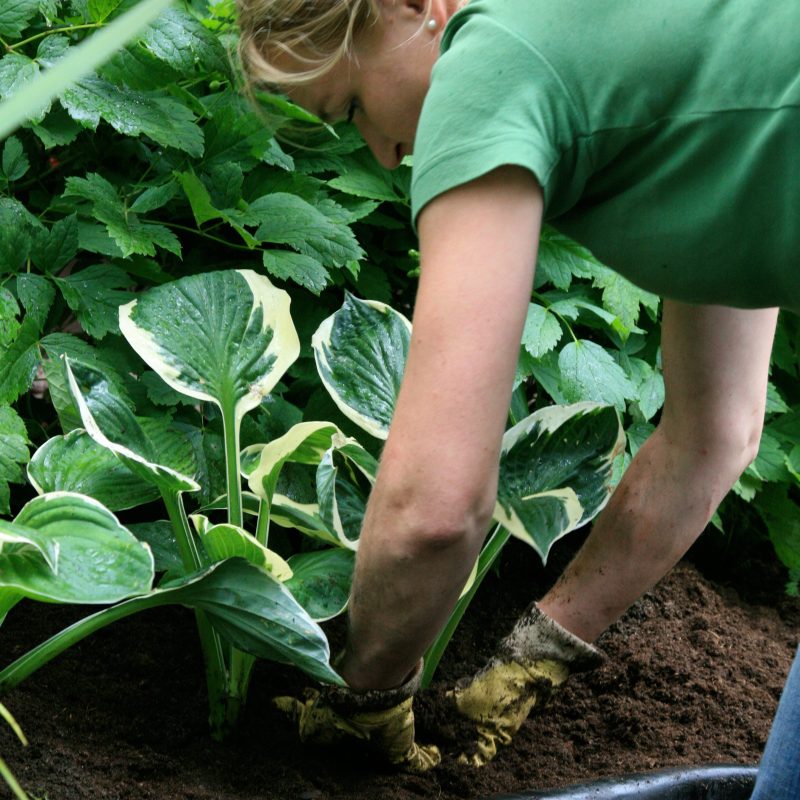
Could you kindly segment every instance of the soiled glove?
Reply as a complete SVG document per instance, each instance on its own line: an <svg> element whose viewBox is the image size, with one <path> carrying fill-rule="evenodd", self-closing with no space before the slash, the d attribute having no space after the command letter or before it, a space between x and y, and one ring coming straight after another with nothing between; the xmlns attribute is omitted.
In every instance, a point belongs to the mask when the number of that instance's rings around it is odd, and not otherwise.
<svg viewBox="0 0 800 800"><path fill-rule="evenodd" d="M419 687L421 668L405 684L393 690L356 692L344 687L326 687L321 690L307 689L305 702L292 697L278 697L273 700L274 705L297 722L300 740L328 744L349 736L364 741L393 764L414 772L426 771L440 763L441 755L435 746L418 745L415 741L415 727L412 706L413 696Z"/></svg>
<svg viewBox="0 0 800 800"><path fill-rule="evenodd" d="M477 739L471 748L459 756L459 763L482 767L496 755L498 745L507 745L534 707L546 705L555 691L572 673L591 669L601 664L605 657L599 650L570 633L532 604L518 621L510 634L501 641L496 655L475 676L456 688L451 694L461 714L476 723Z"/></svg>

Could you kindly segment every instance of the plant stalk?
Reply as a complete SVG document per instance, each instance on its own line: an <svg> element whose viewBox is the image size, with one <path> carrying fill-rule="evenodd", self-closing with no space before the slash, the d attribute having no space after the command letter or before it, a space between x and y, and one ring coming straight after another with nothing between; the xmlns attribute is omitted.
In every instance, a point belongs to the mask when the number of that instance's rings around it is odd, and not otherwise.
<svg viewBox="0 0 800 800"><path fill-rule="evenodd" d="M472 586L459 600L444 627L437 638L425 654L423 671L421 679L421 689L427 688L431 682L442 656L450 641L466 610L489 570L511 535L509 531L498 524L490 536L486 544L479 555L476 575Z"/></svg>

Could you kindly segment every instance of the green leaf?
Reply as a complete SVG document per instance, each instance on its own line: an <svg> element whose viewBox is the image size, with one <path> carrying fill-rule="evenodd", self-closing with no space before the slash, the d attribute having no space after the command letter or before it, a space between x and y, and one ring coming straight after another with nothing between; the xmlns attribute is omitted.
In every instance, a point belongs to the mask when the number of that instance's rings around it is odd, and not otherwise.
<svg viewBox="0 0 800 800"><path fill-rule="evenodd" d="M585 278L591 277L593 266L600 264L587 249L571 239L561 234L549 225L544 225L541 232L536 270L536 288L545 283L551 283L559 289L568 290L574 276Z"/></svg>
<svg viewBox="0 0 800 800"><path fill-rule="evenodd" d="M83 129L66 112L63 108L59 107L46 115L40 124L31 124L32 130L48 150L55 148L69 145L76 139Z"/></svg>
<svg viewBox="0 0 800 800"><path fill-rule="evenodd" d="M317 296L326 288L330 280L330 275L323 265L314 257L283 250L264 250L262 254L264 268L273 276L281 280L290 280L307 289Z"/></svg>
<svg viewBox="0 0 800 800"><path fill-rule="evenodd" d="M206 70L227 72L227 65L225 51L218 36L203 26L201 22L186 11L178 8L168 8L141 36L140 41L157 57L183 73L191 72L195 65L202 65Z"/></svg>
<svg viewBox="0 0 800 800"><path fill-rule="evenodd" d="M587 400L611 404L624 411L626 400L636 398L635 388L622 369L605 349L590 340L579 340L568 343L560 352L558 362L561 373L561 390L568 401L580 401Z"/></svg>
<svg viewBox="0 0 800 800"><path fill-rule="evenodd" d="M195 157L201 156L204 148L203 133L196 124L194 114L183 104L170 98L161 97L115 85L94 75L65 90L60 99L70 116L86 128L96 131L101 119L126 136L147 136L164 147L173 147Z"/></svg>
<svg viewBox="0 0 800 800"><path fill-rule="evenodd" d="M316 208L297 196L276 192L257 199L249 206L248 219L259 226L255 235L258 241L289 245L301 253L315 258L326 266L341 266L350 260L360 260L364 255L350 227L335 224Z"/></svg>
<svg viewBox="0 0 800 800"><path fill-rule="evenodd" d="M563 333L560 323L545 307L531 302L528 308L522 339L522 344L530 355L535 358L540 357L554 348L560 340Z"/></svg>
<svg viewBox="0 0 800 800"><path fill-rule="evenodd" d="M79 244L77 215L73 214L56 222L50 230L40 231L35 238L31 255L34 263L41 270L48 273L59 272L77 256Z"/></svg>
<svg viewBox="0 0 800 800"><path fill-rule="evenodd" d="M23 321L16 339L10 346L0 353L0 403L12 403L31 387L40 359L37 345L39 341L39 327L34 317L26 317Z"/></svg>
<svg viewBox="0 0 800 800"><path fill-rule="evenodd" d="M29 441L25 425L14 409L6 405L0 405L0 513L6 514L10 513L8 483L24 483L24 475L21 467L28 462L29 456L28 445Z"/></svg>
<svg viewBox="0 0 800 800"><path fill-rule="evenodd" d="M91 336L101 340L108 332L119 333L118 322L118 307L131 300L131 292L119 290L131 286L131 281L127 274L119 268L109 265L95 265L63 278L54 278L66 302L74 312L83 329Z"/></svg>
<svg viewBox="0 0 800 800"><path fill-rule="evenodd" d="M20 92L39 75L39 66L37 62L22 54L10 53L0 60L0 98L5 99Z"/></svg>
<svg viewBox="0 0 800 800"><path fill-rule="evenodd" d="M628 329L634 329L640 312L640 306L644 306L654 313L657 311L659 302L658 296L637 287L621 275L598 263L592 268L593 285L602 289L602 296L604 305L615 314Z"/></svg>
<svg viewBox="0 0 800 800"><path fill-rule="evenodd" d="M57 543L58 549L57 574L40 559L9 559L0 571L0 586L33 599L52 602L97 604L114 602L149 591L153 576L153 558L148 548L140 543L121 525L113 514L96 501L79 494L59 492L35 498L24 506L13 522L0 521L0 533L38 531Z"/></svg>
<svg viewBox="0 0 800 800"><path fill-rule="evenodd" d="M180 73L155 56L141 44L132 43L116 53L99 71L101 77L115 85L135 90L160 94L165 90L172 92L181 77Z"/></svg>
<svg viewBox="0 0 800 800"><path fill-rule="evenodd" d="M26 311L26 318L35 323L38 329L42 330L55 298L55 290L49 280L33 273L23 273L17 276L17 292L20 300Z"/></svg>
<svg viewBox="0 0 800 800"><path fill-rule="evenodd" d="M343 684L330 665L330 651L326 635L298 603L284 585L262 570L242 559L229 559L201 575L187 580L186 584L157 590L165 602L181 603L204 610L217 631L236 647L257 657L292 663L314 678L327 683Z"/></svg>
<svg viewBox="0 0 800 800"><path fill-rule="evenodd" d="M385 169L378 164L367 150L363 149L347 157L342 174L327 182L330 186L347 194L378 201L401 202L405 199L397 193L390 171Z"/></svg>
<svg viewBox="0 0 800 800"><path fill-rule="evenodd" d="M383 303L359 300L348 293L341 309L322 323L313 336L312 340L317 368L324 385L342 413L376 438L386 439L406 361L411 333L411 323L402 315Z"/></svg>
<svg viewBox="0 0 800 800"><path fill-rule="evenodd" d="M753 463L747 468L748 472L765 481L785 481L789 479L789 473L786 467L786 454L779 440L771 434L769 430L763 430L757 456Z"/></svg>
<svg viewBox="0 0 800 800"><path fill-rule="evenodd" d="M352 578L355 556L353 551L342 548L334 548L318 551L293 555L288 561L294 575L284 584L314 620L319 622L328 620L342 613L347 606Z"/></svg>
<svg viewBox="0 0 800 800"><path fill-rule="evenodd" d="M10 182L18 180L24 176L28 171L30 167L30 163L25 153L21 142L15 137L11 137L5 141L2 156L2 167L5 178Z"/></svg>
<svg viewBox="0 0 800 800"><path fill-rule="evenodd" d="M4 287L0 285L0 348L6 348L17 336L20 328L20 324L17 318L20 312L19 306L16 299L13 294Z"/></svg>
<svg viewBox="0 0 800 800"><path fill-rule="evenodd" d="M212 564L233 557L240 557L270 573L277 580L283 582L292 576L292 569L282 557L262 544L242 528L231 524L208 525L204 517L197 515L192 517L198 530L200 540Z"/></svg>
<svg viewBox="0 0 800 800"><path fill-rule="evenodd" d="M238 422L250 410L256 408L271 391L299 353L299 341L289 313L289 295L274 287L265 277L244 270L197 274L150 290L135 301L120 308L120 328L134 349L174 390L194 398L210 402L233 413Z"/></svg>
<svg viewBox="0 0 800 800"><path fill-rule="evenodd" d="M26 120L38 118L49 106L51 102L69 86L97 68L127 41L149 24L170 4L171 0L142 0L127 12L71 50L59 63L38 76L26 86L26 92L15 91L11 98L0 103L0 141ZM19 15L20 4L15 0L4 0L12 15ZM28 3L38 5L37 0L23 0L22 8L26 8Z"/></svg>
<svg viewBox="0 0 800 800"><path fill-rule="evenodd" d="M200 487L190 475L183 474L180 469L184 464L161 463L159 457L162 444L151 441L139 421L115 390L110 380L100 371L88 365L64 358L72 398L77 406L85 429L96 442L116 454L129 469L144 480L155 484L160 490L172 492L197 491Z"/></svg>
<svg viewBox="0 0 800 800"><path fill-rule="evenodd" d="M5 37L18 38L39 10L39 0L0 0L0 35Z"/></svg>
<svg viewBox="0 0 800 800"><path fill-rule="evenodd" d="M176 174L189 202L196 221L199 227L209 220L224 218L224 214L215 208L208 191L203 183L193 171L184 171Z"/></svg>
<svg viewBox="0 0 800 800"><path fill-rule="evenodd" d="M160 209L169 202L177 195L178 190L177 181L171 180L166 183L156 186L149 187L142 192L133 203L130 208L132 212L144 214Z"/></svg>
<svg viewBox="0 0 800 800"><path fill-rule="evenodd" d="M501 454L498 496L494 517L515 536L531 544L545 561L553 543L570 531L592 519L608 501L614 459L624 450L625 439L618 416L613 408L592 403L581 403L570 406L554 406L541 409L508 430L504 436Z"/></svg>
<svg viewBox="0 0 800 800"><path fill-rule="evenodd" d="M0 274L18 272L23 266L30 252L33 237L37 228L41 227L40 223L34 218L20 202L9 198L0 197Z"/></svg>
<svg viewBox="0 0 800 800"><path fill-rule="evenodd" d="M103 22L123 5L123 0L88 0L87 7L89 15L90 21L95 22Z"/></svg>
<svg viewBox="0 0 800 800"><path fill-rule="evenodd" d="M147 544L153 553L156 572L170 573L174 576L180 576L184 574L185 570L172 525L169 521L162 520L143 523L137 523L129 525L129 529L138 540Z"/></svg>
<svg viewBox="0 0 800 800"><path fill-rule="evenodd" d="M67 179L64 196L74 196L84 198L92 204L92 214L106 225L107 230L123 255L128 256L133 254L154 255L156 245L180 255L180 245L176 237L167 229L160 225L139 222L138 216L128 210L118 195L116 189L104 178L95 172L84 178L71 177Z"/></svg>
<svg viewBox="0 0 800 800"><path fill-rule="evenodd" d="M109 450L96 442L83 430L74 430L64 436L57 436L50 439L35 452L28 467L28 475L31 483L39 494L62 491L84 494L94 498L112 511L128 509L157 499L159 495L156 488L133 473Z"/></svg>

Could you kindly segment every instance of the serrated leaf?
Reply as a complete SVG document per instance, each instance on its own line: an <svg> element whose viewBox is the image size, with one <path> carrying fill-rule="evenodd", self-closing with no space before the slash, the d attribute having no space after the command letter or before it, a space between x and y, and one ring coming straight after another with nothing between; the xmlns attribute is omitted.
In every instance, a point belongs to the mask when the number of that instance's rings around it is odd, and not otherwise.
<svg viewBox="0 0 800 800"><path fill-rule="evenodd" d="M46 149L65 146L71 144L84 129L69 116L63 108L58 107L47 114L39 125L35 123L30 126L32 130L40 140Z"/></svg>
<svg viewBox="0 0 800 800"><path fill-rule="evenodd" d="M25 263L31 250L32 240L36 230L42 227L38 220L30 214L22 203L10 198L0 197L0 274L17 272Z"/></svg>
<svg viewBox="0 0 800 800"><path fill-rule="evenodd" d="M542 306L535 303L529 303L522 339L522 344L530 355L535 358L540 357L554 348L558 343L563 333L559 321Z"/></svg>
<svg viewBox="0 0 800 800"><path fill-rule="evenodd" d="M658 296L637 287L618 273L598 263L592 269L593 285L602 289L603 305L617 315L623 324L629 329L634 329L640 313L640 306L644 306L655 313L658 308L659 300Z"/></svg>
<svg viewBox="0 0 800 800"><path fill-rule="evenodd" d="M272 132L259 117L252 113L240 99L226 94L223 104L219 103L214 106L213 115L204 127L205 147L203 165L207 168L216 164L235 163L245 171L249 171L258 164L271 147Z"/></svg>
<svg viewBox="0 0 800 800"><path fill-rule="evenodd" d="M0 35L6 37L17 38L36 15L39 10L39 0L0 0Z"/></svg>
<svg viewBox="0 0 800 800"><path fill-rule="evenodd" d="M304 287L316 295L320 294L328 285L330 277L328 272L317 259L302 254L289 251L273 250L264 250L262 254L264 267L269 274L281 280L290 280Z"/></svg>
<svg viewBox="0 0 800 800"><path fill-rule="evenodd" d="M201 65L208 71L226 71L227 65L224 49L218 37L184 9L168 8L142 35L140 41L157 57L183 73L190 72L195 65Z"/></svg>
<svg viewBox="0 0 800 800"><path fill-rule="evenodd" d="M174 198L178 192L178 186L176 181L171 180L166 183L156 186L149 187L142 192L131 205L130 210L135 213L140 213L144 214L161 208Z"/></svg>
<svg viewBox="0 0 800 800"><path fill-rule="evenodd" d="M87 9L89 16L90 22L104 22L117 10L123 5L123 0L88 0L87 5Z"/></svg>
<svg viewBox="0 0 800 800"><path fill-rule="evenodd" d="M37 346L40 332L39 327L33 317L26 317L21 324L17 337L13 343L0 354L0 403L12 403L31 387L40 359Z"/></svg>
<svg viewBox="0 0 800 800"><path fill-rule="evenodd" d="M99 71L100 76L113 84L140 91L150 91L167 89L180 79L180 73L156 57L141 44L131 43L116 53Z"/></svg>
<svg viewBox="0 0 800 800"><path fill-rule="evenodd" d="M199 158L204 150L203 133L196 124L194 115L185 105L175 100L117 86L97 76L92 76L65 90L60 99L71 117L87 128L95 131L102 119L119 132L130 137L147 136L164 147L172 147Z"/></svg>
<svg viewBox="0 0 800 800"><path fill-rule="evenodd" d="M124 271L111 265L95 265L63 278L54 278L66 302L74 312L83 329L90 335L98 339L103 338L108 332L119 333L118 322L118 309L120 305L130 301L132 294L127 291L119 291L131 285L130 279Z"/></svg>
<svg viewBox="0 0 800 800"><path fill-rule="evenodd" d="M55 298L55 289L48 279L34 273L24 273L17 276L17 294L26 312L26 318L37 325L39 332L43 329L46 320Z"/></svg>
<svg viewBox="0 0 800 800"><path fill-rule="evenodd" d="M753 463L747 468L748 472L765 481L785 481L790 478L786 463L786 454L779 440L767 430L763 430L761 438L758 453Z"/></svg>
<svg viewBox="0 0 800 800"><path fill-rule="evenodd" d="M96 173L90 173L86 178L70 177L66 182L65 197L74 196L83 198L91 202L93 215L106 225L107 230L122 254L126 256L134 254L154 255L158 246L180 255L180 243L173 233L161 225L140 222L137 215L126 208L114 187L104 178Z"/></svg>
<svg viewBox="0 0 800 800"><path fill-rule="evenodd" d="M28 462L29 456L28 446L29 441L24 422L19 416L14 409L7 405L0 405L0 513L6 514L10 513L8 483L24 483L24 475L22 466Z"/></svg>
<svg viewBox="0 0 800 800"><path fill-rule="evenodd" d="M248 215L253 222L259 226L255 235L258 241L289 245L301 253L315 258L326 266L341 266L349 260L359 260L364 255L352 231L346 226L335 224L313 206L300 198L286 193L274 193L257 199L249 206Z"/></svg>
<svg viewBox="0 0 800 800"><path fill-rule="evenodd" d="M11 53L0 59L0 99L5 100L15 95L19 96L22 91L38 76L40 68L37 62L24 55L16 53ZM45 116L47 108L36 117L35 121L40 122Z"/></svg>
<svg viewBox="0 0 800 800"><path fill-rule="evenodd" d="M78 224L77 216L73 214L56 222L51 229L38 232L35 237L31 255L35 265L44 272L53 273L61 270L77 255L79 244Z"/></svg>
<svg viewBox="0 0 800 800"><path fill-rule="evenodd" d="M365 148L349 156L345 161L342 174L327 182L331 187L350 195L378 201L401 202L405 199L396 192L390 171L380 166Z"/></svg>
<svg viewBox="0 0 800 800"><path fill-rule="evenodd" d="M218 219L224 216L212 203L208 190L198 176L192 171L185 171L176 174L178 179L190 204L193 213L198 226L202 226L204 223L214 219Z"/></svg>
<svg viewBox="0 0 800 800"><path fill-rule="evenodd" d="M573 277L589 278L592 274L592 268L599 263L587 249L568 237L560 233L549 225L544 225L541 232L536 270L536 288L545 283L552 283L557 289L566 290L570 287Z"/></svg>
<svg viewBox="0 0 800 800"><path fill-rule="evenodd" d="M15 339L18 334L20 327L20 322L16 319L20 312L19 306L15 297L4 287L0 285L0 348L5 348Z"/></svg>
<svg viewBox="0 0 800 800"><path fill-rule="evenodd" d="M635 398L636 392L635 387L622 369L607 351L599 345L588 340L579 340L568 343L559 354L558 363L561 374L560 388L569 403L587 400L611 404L620 410L624 410L626 400Z"/></svg>
<svg viewBox="0 0 800 800"><path fill-rule="evenodd" d="M12 136L7 139L3 148L2 159L2 167L5 178L9 182L18 180L24 176L30 168L30 163L24 151L22 144L17 137Z"/></svg>

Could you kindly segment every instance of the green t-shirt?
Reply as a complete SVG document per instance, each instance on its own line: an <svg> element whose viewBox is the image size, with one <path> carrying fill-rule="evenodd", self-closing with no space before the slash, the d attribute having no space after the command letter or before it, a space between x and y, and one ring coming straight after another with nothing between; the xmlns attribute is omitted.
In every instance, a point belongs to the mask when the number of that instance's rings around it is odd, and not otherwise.
<svg viewBox="0 0 800 800"><path fill-rule="evenodd" d="M422 207L439 194L508 163L531 169L543 188L546 219L589 248L605 263L646 289L677 300L751 307L780 305L800 311L800 0L473 0L449 21L423 109L415 143L412 197L414 220Z"/></svg>

